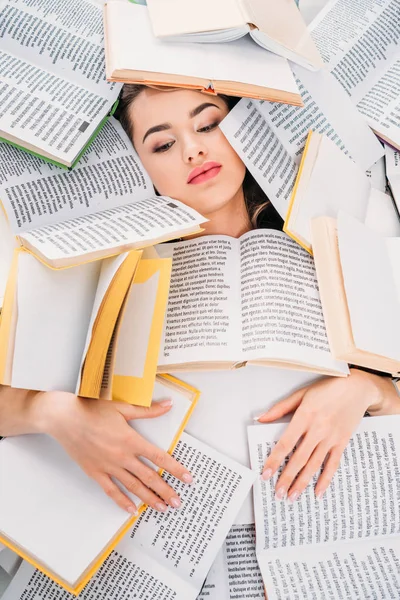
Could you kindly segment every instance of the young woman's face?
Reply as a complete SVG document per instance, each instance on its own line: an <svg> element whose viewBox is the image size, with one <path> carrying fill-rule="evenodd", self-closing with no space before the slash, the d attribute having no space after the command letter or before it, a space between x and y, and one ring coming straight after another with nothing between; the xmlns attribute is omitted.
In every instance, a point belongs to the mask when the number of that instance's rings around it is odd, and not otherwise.
<svg viewBox="0 0 400 600"><path fill-rule="evenodd" d="M232 200L241 188L245 174L245 166L228 142L218 126L228 112L225 102L217 96L208 96L200 92L185 90L167 92L146 88L136 99L129 109L133 131L133 142L142 162L159 193L180 200L206 216L222 208Z"/></svg>

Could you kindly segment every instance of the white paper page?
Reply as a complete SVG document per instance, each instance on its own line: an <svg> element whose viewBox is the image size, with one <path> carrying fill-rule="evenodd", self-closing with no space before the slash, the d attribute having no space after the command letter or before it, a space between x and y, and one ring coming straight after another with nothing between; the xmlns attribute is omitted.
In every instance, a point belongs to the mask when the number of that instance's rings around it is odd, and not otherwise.
<svg viewBox="0 0 400 600"><path fill-rule="evenodd" d="M82 355L78 378L75 393L78 394L81 381L82 369L90 343L92 338L93 328L95 322L101 305L114 277L127 257L127 253L115 256L101 261L101 265L91 314L85 344Z"/></svg>
<svg viewBox="0 0 400 600"><path fill-rule="evenodd" d="M331 72L350 96L362 115L367 119L372 128L395 143L400 145L399 97L400 89L398 75L400 64L398 45L400 37L398 0L377 0L361 4L355 0L350 0L344 4L338 0L332 0L310 26L311 34Z"/></svg>
<svg viewBox="0 0 400 600"><path fill-rule="evenodd" d="M0 195L14 232L19 233L78 217L87 215L145 199L154 193L152 183L128 137L118 121L112 117L106 124L72 171L67 171L16 149L5 143L0 143Z"/></svg>
<svg viewBox="0 0 400 600"><path fill-rule="evenodd" d="M134 544L159 564L170 568L187 583L192 582L199 592L209 570L240 508L254 481L254 473L187 434L183 433L173 455L194 475L194 483L188 486L165 473L163 476L167 483L171 483L181 497L182 505L178 511L171 511L162 515L151 509L147 510L135 532L133 540ZM129 543L129 538L124 538L121 547ZM180 544L175 543L178 538Z"/></svg>
<svg viewBox="0 0 400 600"><path fill-rule="evenodd" d="M400 361L400 299L397 294L385 238L374 232L346 213L339 213L338 220L338 239L341 264L354 341L356 346L361 350L394 359Z"/></svg>
<svg viewBox="0 0 400 600"><path fill-rule="evenodd" d="M96 4L83 0L74 0L66 6L60 1L31 5L23 0L11 0L0 4L0 20L3 24L1 35L2 45L0 56L2 88L0 98L3 108L0 120L0 128L8 135L40 148L49 156L71 162L92 135L102 118L106 116L119 93L120 85L106 83L103 38L102 11Z"/></svg>
<svg viewBox="0 0 400 600"><path fill-rule="evenodd" d="M54 271L46 267L31 255L26 253L20 253L18 264L17 297L18 317L16 330L11 385L14 387L47 391L56 390L74 392L79 374L80 363L92 311L100 269L100 263L90 263L62 271Z"/></svg>
<svg viewBox="0 0 400 600"><path fill-rule="evenodd" d="M97 483L88 477L52 438L42 435L31 435L5 439L0 442L0 487L3 491L0 498L0 530L29 550L63 578L74 582L130 516L107 497ZM129 421L130 425L150 442L165 450L169 448L191 404L189 399L177 391L165 386L158 378L154 390L154 400L169 398L173 399L173 406L167 414L157 418ZM29 502L26 506L25 489L29 489ZM135 495L129 494L133 501L141 503ZM81 540L77 546L76 539Z"/></svg>
<svg viewBox="0 0 400 600"><path fill-rule="evenodd" d="M386 178L385 157L382 157L367 170L366 173L370 180L372 188L374 188L382 192L386 192L387 184ZM388 146L384 146L385 149Z"/></svg>
<svg viewBox="0 0 400 600"><path fill-rule="evenodd" d="M286 397L299 388L309 384L319 379L315 374L292 370L275 369L248 365L244 368L226 371L184 373L184 377L186 381L201 391L201 398L186 428L187 432L235 460L246 466L250 466L247 436L247 426L253 423L253 418L263 413L278 401ZM252 493L249 493L235 522L243 524L254 522Z"/></svg>
<svg viewBox="0 0 400 600"><path fill-rule="evenodd" d="M22 559L13 551L7 547L2 546L2 549L0 549L0 566L10 577L14 577L21 564Z"/></svg>
<svg viewBox="0 0 400 600"><path fill-rule="evenodd" d="M338 373L347 374L348 368L346 363L334 359L329 348L313 258L292 239L287 236L284 232L264 229L251 231L240 238L241 308L241 338L243 358L247 360L272 360L293 362L301 366L318 369L333 370Z"/></svg>
<svg viewBox="0 0 400 600"><path fill-rule="evenodd" d="M393 200L391 196L376 189L372 188L370 193L365 221L366 226L376 232L386 237L400 237L400 217Z"/></svg>
<svg viewBox="0 0 400 600"><path fill-rule="evenodd" d="M0 311L2 306L8 278L14 252L14 250L18 245L16 238L12 233L8 222L2 207L0 204Z"/></svg>
<svg viewBox="0 0 400 600"><path fill-rule="evenodd" d="M239 333L239 269L237 249L239 244L236 239L226 236L206 236L193 240L157 246L159 257L173 257L168 303L158 361L159 366L174 364L197 362L226 361L231 362L240 361L241 355Z"/></svg>
<svg viewBox="0 0 400 600"><path fill-rule="evenodd" d="M259 102L260 110L281 141L289 152L295 157L296 163L300 161L306 139L310 129L326 135L342 150L350 155L363 171L369 168L383 155L382 147L361 116L346 93L330 74L324 69L314 72L297 65L291 64L305 107L298 107L268 102Z"/></svg>
<svg viewBox="0 0 400 600"><path fill-rule="evenodd" d="M194 600L196 596L196 590L190 585L186 584L172 572L164 568L144 555L141 549L131 544L120 551L120 544L111 554L85 588L78 596L68 593L39 571L27 563L23 562L2 600L24 600L28 596L32 600L48 600L52 596L58 600L105 600L105 592L107 600Z"/></svg>
<svg viewBox="0 0 400 600"><path fill-rule="evenodd" d="M307 599L320 600L342 600L357 599L395 600L400 597L400 541L398 537L387 539L354 541L350 544L302 549L300 554L298 550L286 550L278 552L269 560L262 561L261 566L269 600L303 600Z"/></svg>
<svg viewBox="0 0 400 600"><path fill-rule="evenodd" d="M386 172L389 184L398 210L400 211L400 151L397 151L387 145L385 145Z"/></svg>
<svg viewBox="0 0 400 600"><path fill-rule="evenodd" d="M178 201L164 196L153 196L136 202L111 208L97 213L32 230L21 237L28 245L42 253L48 260L71 259L77 259L81 261L86 256L93 260L93 253L98 253L97 257L115 254L115 249L119 251L142 248L147 245L170 240L178 235L184 235L192 232L207 220L193 209Z"/></svg>
<svg viewBox="0 0 400 600"><path fill-rule="evenodd" d="M253 42L248 36L239 40L233 41L228 44L198 44L166 43L154 37L146 7L138 6L116 0L107 3L107 22L108 44L112 51L107 69L108 76L115 69L123 69L190 76L212 80L231 81L262 86L297 94L297 87L286 60L266 51Z"/></svg>
<svg viewBox="0 0 400 600"><path fill-rule="evenodd" d="M317 154L306 190L298 207L295 211L295 217L291 224L292 229L311 245L311 219L320 216L337 217L338 211L343 210L364 222L366 216L371 187L370 181L361 168L328 138L324 134L320 142Z"/></svg>
<svg viewBox="0 0 400 600"><path fill-rule="evenodd" d="M254 524L245 524L232 526L219 553L210 570L201 592L196 600L234 600L250 598L254 600L265 600L264 586L257 560L255 542L255 529Z"/></svg>
<svg viewBox="0 0 400 600"><path fill-rule="evenodd" d="M104 38L102 9L96 3L86 0L71 0L67 6L60 0L30 3L26 0L4 0L1 6L5 26L2 32L2 50L26 60L58 76L62 73L67 79L110 99L116 95L110 92L116 87L106 82L104 71ZM30 28L36 28L38 35L28 38ZM18 30L26 35L21 36L15 26L18 22Z"/></svg>
<svg viewBox="0 0 400 600"><path fill-rule="evenodd" d="M322 500L316 500L314 490L320 469L295 503L275 499L275 486L284 466L267 482L257 477L254 486L254 502L258 558L270 560L279 549L295 548L299 554L306 547L322 548L326 544L339 544L345 541L351 543L373 537L384 537L400 534L400 506L398 502L400 491L399 453L400 449L400 415L365 418L356 429L344 451L340 466ZM248 428L250 459L253 470L261 474L264 462L281 436L286 425L274 423L262 425L253 425Z"/></svg>
<svg viewBox="0 0 400 600"><path fill-rule="evenodd" d="M156 273L143 283L134 283L129 292L126 305L122 319L120 332L117 345L114 369L114 375L137 377L142 377L145 365L149 339L157 294L159 278L159 273Z"/></svg>

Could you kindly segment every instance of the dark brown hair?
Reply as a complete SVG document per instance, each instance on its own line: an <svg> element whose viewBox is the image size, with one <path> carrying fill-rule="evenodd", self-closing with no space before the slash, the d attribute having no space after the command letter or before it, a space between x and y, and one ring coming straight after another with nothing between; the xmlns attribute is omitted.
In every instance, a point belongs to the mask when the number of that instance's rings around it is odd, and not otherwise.
<svg viewBox="0 0 400 600"><path fill-rule="evenodd" d="M254 228L267 228L282 229L283 221L272 205L268 198L256 181L246 168L246 172L243 184L243 188L245 200L250 222ZM120 120L121 124L132 141L133 141L133 126L129 112L129 108L146 86L138 84L125 84L122 90L118 107L115 116ZM230 111L240 99L224 95L218 96L224 101ZM158 88L163 91L173 91L177 89L168 87L164 88Z"/></svg>

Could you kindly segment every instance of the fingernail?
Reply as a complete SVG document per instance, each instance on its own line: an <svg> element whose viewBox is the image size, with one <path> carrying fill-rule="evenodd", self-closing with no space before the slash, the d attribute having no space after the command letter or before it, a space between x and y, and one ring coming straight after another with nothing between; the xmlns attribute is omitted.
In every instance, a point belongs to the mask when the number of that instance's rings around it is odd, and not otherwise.
<svg viewBox="0 0 400 600"><path fill-rule="evenodd" d="M184 473L182 476L182 480L186 483L192 483L193 481L193 476L189 473Z"/></svg>
<svg viewBox="0 0 400 600"><path fill-rule="evenodd" d="M316 495L316 499L319 500L321 500L325 492L325 490L321 491L319 491Z"/></svg>
<svg viewBox="0 0 400 600"><path fill-rule="evenodd" d="M164 504L160 502L157 502L155 505L155 509L159 511L164 512L167 510L167 506Z"/></svg>
<svg viewBox="0 0 400 600"><path fill-rule="evenodd" d="M177 497L173 497L172 499L171 497L170 504L175 508L179 508L181 506L181 502L179 498Z"/></svg>
<svg viewBox="0 0 400 600"><path fill-rule="evenodd" d="M262 473L261 478L264 480L268 480L272 477L273 473L272 469L270 468L268 468Z"/></svg>
<svg viewBox="0 0 400 600"><path fill-rule="evenodd" d="M171 399L167 399L159 402L159 405L162 407L169 407L173 405L173 400Z"/></svg>
<svg viewBox="0 0 400 600"><path fill-rule="evenodd" d="M258 422L260 418L264 416L264 414L265 414L267 413L263 413L258 415L254 417L253 416L253 420L256 422Z"/></svg>
<svg viewBox="0 0 400 600"><path fill-rule="evenodd" d="M132 506L128 506L126 510L131 514L134 516L137 516L139 513L137 509L134 505L130 505Z"/></svg>
<svg viewBox="0 0 400 600"><path fill-rule="evenodd" d="M297 491L292 492L289 496L289 501L293 503L294 502L297 500L300 494L299 495L299 491L295 490Z"/></svg>
<svg viewBox="0 0 400 600"><path fill-rule="evenodd" d="M286 492L285 488L283 487L282 487L278 489L275 496L277 498L275 499L283 500L285 496Z"/></svg>

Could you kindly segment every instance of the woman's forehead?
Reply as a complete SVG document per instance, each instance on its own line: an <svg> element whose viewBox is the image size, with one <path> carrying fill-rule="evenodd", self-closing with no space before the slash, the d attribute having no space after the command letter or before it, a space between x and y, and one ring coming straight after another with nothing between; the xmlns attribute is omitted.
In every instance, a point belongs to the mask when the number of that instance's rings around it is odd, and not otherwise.
<svg viewBox="0 0 400 600"><path fill-rule="evenodd" d="M226 102L217 96L207 94L194 90L171 90L167 91L150 88L145 88L141 94L137 97L131 106L131 113L136 125L144 125L144 121L158 119L160 118L170 120L174 117L180 118L188 118L191 111L197 106L208 101L227 112Z"/></svg>

